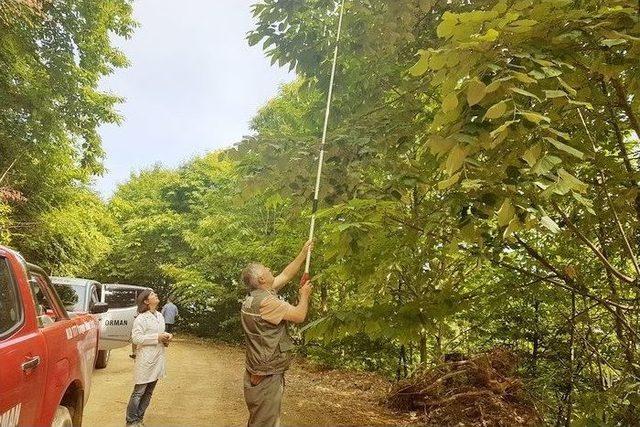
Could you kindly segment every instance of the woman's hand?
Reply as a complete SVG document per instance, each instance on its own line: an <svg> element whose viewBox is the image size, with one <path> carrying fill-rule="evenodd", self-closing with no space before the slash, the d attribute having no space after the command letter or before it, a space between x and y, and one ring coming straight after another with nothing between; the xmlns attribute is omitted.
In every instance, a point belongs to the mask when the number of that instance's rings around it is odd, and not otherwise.
<svg viewBox="0 0 640 427"><path fill-rule="evenodd" d="M168 347L173 337L173 335L169 333L165 332L159 335L159 342L163 344L166 347Z"/></svg>

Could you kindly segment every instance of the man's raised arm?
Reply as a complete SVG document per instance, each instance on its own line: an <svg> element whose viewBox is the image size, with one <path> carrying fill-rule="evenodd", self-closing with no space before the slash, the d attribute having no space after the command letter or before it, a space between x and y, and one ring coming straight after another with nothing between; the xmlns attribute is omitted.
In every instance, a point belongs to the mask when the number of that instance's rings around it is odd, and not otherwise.
<svg viewBox="0 0 640 427"><path fill-rule="evenodd" d="M293 307L284 315L283 319L294 323L299 324L305 321L307 316L309 304L310 295L313 288L311 282L307 281L299 290L299 301L297 305Z"/></svg>
<svg viewBox="0 0 640 427"><path fill-rule="evenodd" d="M305 261L308 250L313 248L313 241L309 239L304 245L300 253L296 257L279 275L274 278L273 288L276 290L279 290L291 280L293 279Z"/></svg>

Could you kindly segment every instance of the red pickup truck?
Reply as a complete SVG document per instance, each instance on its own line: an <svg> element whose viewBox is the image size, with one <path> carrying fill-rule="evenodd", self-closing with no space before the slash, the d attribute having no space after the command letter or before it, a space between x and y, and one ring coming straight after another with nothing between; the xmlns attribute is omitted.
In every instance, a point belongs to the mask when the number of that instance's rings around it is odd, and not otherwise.
<svg viewBox="0 0 640 427"><path fill-rule="evenodd" d="M79 427L82 423L83 408L88 398L91 384L91 377L97 352L99 333L98 322L93 314L84 314L70 317L61 302L46 273L37 266L26 263L19 253L0 245L0 426L52 426ZM94 308L94 313L107 311L107 304L97 304Z"/></svg>

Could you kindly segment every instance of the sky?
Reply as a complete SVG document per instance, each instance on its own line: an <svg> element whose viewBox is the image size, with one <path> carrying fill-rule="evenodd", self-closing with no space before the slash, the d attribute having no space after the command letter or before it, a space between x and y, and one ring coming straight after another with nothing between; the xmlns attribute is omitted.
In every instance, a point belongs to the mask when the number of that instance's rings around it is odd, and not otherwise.
<svg viewBox="0 0 640 427"><path fill-rule="evenodd" d="M117 109L124 119L123 124L102 126L100 130L106 155L104 176L96 179L94 186L103 197L108 198L119 183L126 182L130 174L158 163L172 167L178 166L196 155L232 145L249 133L248 123L260 107L276 94L280 85L296 77L287 71L270 65L259 45L249 47L244 36L254 26L249 6L257 0L135 0L134 15L140 26L129 40L114 40L115 44L124 51L131 63L129 68L117 70L101 82L101 89L126 97L125 103L118 105Z"/></svg>

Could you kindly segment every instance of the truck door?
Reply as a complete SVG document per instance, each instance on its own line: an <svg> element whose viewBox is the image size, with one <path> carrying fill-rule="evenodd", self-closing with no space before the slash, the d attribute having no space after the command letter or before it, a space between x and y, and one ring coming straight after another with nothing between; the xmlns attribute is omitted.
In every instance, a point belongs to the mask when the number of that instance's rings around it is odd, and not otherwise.
<svg viewBox="0 0 640 427"><path fill-rule="evenodd" d="M103 285L104 302L109 303L109 310L101 317L101 337L100 350L109 350L126 346L130 343L131 333L134 319L137 313L137 309L136 298L137 294L135 289L120 288Z"/></svg>
<svg viewBox="0 0 640 427"><path fill-rule="evenodd" d="M12 274L8 260L0 255L0 421L1 426L29 425L38 425L44 397L41 391L45 389L47 362L46 346L43 337L37 327L31 299L27 289L20 290L16 275Z"/></svg>
<svg viewBox="0 0 640 427"><path fill-rule="evenodd" d="M47 351L48 367L44 400L44 405L39 425L50 423L59 404L67 386L67 382L71 376L73 367L81 366L84 352L83 341L87 334L86 326L69 320L68 314L44 272L35 270L30 267L30 277L29 284L36 308L37 322L46 345Z"/></svg>

